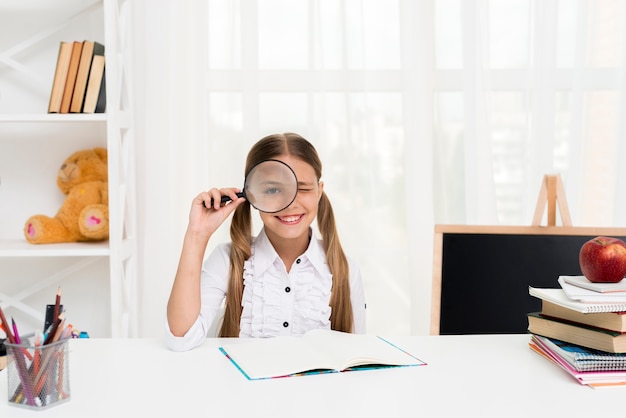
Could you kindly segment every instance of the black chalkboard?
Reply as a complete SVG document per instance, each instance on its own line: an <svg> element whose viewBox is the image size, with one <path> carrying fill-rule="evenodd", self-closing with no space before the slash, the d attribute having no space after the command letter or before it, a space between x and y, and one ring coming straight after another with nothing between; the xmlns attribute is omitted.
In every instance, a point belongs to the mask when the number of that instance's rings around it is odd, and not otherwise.
<svg viewBox="0 0 626 418"><path fill-rule="evenodd" d="M433 275L433 314L431 320L431 334L485 334L526 333L528 324L526 313L541 310L541 300L528 295L528 287L559 288L558 275L581 275L578 258L580 247L587 241L599 235L615 236L626 240L626 228L526 227L488 228L484 232L478 227L449 228L439 227L436 231L434 266L438 269Z"/></svg>

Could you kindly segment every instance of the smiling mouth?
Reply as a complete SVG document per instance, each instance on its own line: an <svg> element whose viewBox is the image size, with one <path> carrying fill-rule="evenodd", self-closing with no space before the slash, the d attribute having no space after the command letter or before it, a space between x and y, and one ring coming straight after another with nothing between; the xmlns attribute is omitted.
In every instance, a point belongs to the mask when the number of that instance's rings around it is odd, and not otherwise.
<svg viewBox="0 0 626 418"><path fill-rule="evenodd" d="M294 224L299 222L304 216L304 215L300 214L302 215L281 216L276 216L276 217L281 223L288 224Z"/></svg>

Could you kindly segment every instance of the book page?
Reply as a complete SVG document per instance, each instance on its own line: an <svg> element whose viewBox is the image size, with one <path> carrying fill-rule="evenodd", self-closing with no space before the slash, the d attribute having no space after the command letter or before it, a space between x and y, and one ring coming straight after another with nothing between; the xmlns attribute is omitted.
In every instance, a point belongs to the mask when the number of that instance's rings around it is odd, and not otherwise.
<svg viewBox="0 0 626 418"><path fill-rule="evenodd" d="M386 365L395 366L424 365L425 363L382 339L376 336L344 333L325 329L308 331L304 336L282 336L270 338L253 338L222 346L220 349L247 378L252 380L279 377L319 370L340 371L351 367L363 365Z"/></svg>
<svg viewBox="0 0 626 418"><path fill-rule="evenodd" d="M308 331L302 338L319 352L324 352L328 358L332 359L333 369L342 370L352 367L363 365L414 365L423 364L423 362L388 342L376 336L361 334L354 334L322 329Z"/></svg>
<svg viewBox="0 0 626 418"><path fill-rule="evenodd" d="M243 374L250 379L260 379L286 376L302 372L319 369L332 369L333 365L325 358L323 353L316 350L302 341L301 337L291 336L282 336L270 338L250 338L242 342L225 345L219 348L223 353L227 355Z"/></svg>

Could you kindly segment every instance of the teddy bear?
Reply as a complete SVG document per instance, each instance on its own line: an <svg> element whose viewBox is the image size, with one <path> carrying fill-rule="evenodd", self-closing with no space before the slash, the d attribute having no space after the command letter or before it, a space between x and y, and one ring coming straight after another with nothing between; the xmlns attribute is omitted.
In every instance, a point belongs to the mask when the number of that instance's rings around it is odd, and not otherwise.
<svg viewBox="0 0 626 418"><path fill-rule="evenodd" d="M108 197L108 179L107 152L106 148L97 147L92 149L85 149L74 152L62 164L58 172L56 182L59 188L66 196L60 208L54 217L39 214L30 217L26 222L24 228L24 234L27 241L33 244L41 244L71 242L98 241L105 240L109 238Z"/></svg>

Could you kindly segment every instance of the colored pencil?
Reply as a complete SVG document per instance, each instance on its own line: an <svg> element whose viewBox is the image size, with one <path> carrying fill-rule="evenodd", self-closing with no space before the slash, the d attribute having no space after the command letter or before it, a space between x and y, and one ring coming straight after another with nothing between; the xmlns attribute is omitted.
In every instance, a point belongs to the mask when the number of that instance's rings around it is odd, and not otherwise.
<svg viewBox="0 0 626 418"><path fill-rule="evenodd" d="M60 312L61 290L59 285L57 291L55 301L55 305L54 309L53 320L56 321L56 320L60 313Z"/></svg>
<svg viewBox="0 0 626 418"><path fill-rule="evenodd" d="M21 344L21 338L20 338L16 323L13 317L12 318L12 327L16 344Z"/></svg>
<svg viewBox="0 0 626 418"><path fill-rule="evenodd" d="M0 321L2 322L4 330L6 334L7 338L11 344L15 344L15 340L13 335L11 331L11 327L7 321L3 311L1 307L0 308Z"/></svg>

